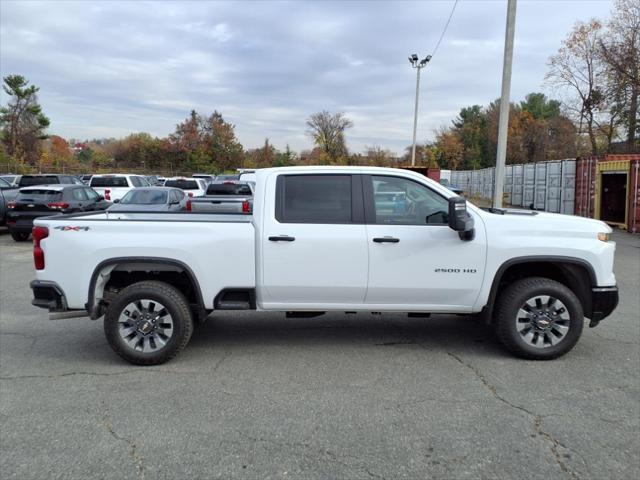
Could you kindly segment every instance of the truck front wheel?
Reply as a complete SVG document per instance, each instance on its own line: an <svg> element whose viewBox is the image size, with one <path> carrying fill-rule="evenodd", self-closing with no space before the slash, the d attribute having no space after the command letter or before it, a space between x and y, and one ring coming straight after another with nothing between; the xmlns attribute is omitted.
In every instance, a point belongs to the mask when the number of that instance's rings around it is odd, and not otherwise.
<svg viewBox="0 0 640 480"><path fill-rule="evenodd" d="M516 281L499 296L496 307L497 315L496 331L499 339L514 355L524 358L539 360L548 360L562 356L573 348L579 339L583 330L584 316L582 305L574 293L564 285L551 279L539 277L531 277Z"/></svg>
<svg viewBox="0 0 640 480"><path fill-rule="evenodd" d="M129 362L140 365L154 365L163 363L175 357L187 344L192 334L193 328L192 314L187 301L180 291L168 284L156 281L143 281L131 285L118 294L107 309L104 321L104 330L109 344L116 353Z"/></svg>

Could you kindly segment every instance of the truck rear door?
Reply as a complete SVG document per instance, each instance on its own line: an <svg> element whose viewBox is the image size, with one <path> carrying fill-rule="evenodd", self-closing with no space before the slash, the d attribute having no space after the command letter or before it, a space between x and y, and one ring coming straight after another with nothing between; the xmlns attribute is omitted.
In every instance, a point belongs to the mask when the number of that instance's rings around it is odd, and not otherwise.
<svg viewBox="0 0 640 480"><path fill-rule="evenodd" d="M266 194L275 196L275 202L268 202L270 212L265 210L262 236L262 283L264 287L263 303L265 308L325 309L331 306L361 305L364 300L367 284L368 258L366 232L362 199L362 184L360 176L348 174L296 174L279 174L274 186L272 182Z"/></svg>

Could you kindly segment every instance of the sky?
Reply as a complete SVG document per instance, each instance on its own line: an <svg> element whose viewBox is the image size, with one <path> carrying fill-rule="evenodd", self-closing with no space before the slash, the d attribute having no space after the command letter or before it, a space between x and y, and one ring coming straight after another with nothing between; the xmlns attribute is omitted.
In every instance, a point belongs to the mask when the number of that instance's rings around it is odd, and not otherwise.
<svg viewBox="0 0 640 480"><path fill-rule="evenodd" d="M205 115L217 110L236 127L236 134L245 148L259 147L267 137L280 150L288 144L297 151L313 147L304 122L311 114L323 110L344 113L355 125L345 134L349 150L357 152L375 144L400 155L411 142L416 74L406 57L416 52L421 58L432 53L453 6L453 1L225 1L46 1L0 0L0 75L21 74L40 88L39 100L52 123L48 133L79 139L121 137L140 131L164 138L194 109ZM506 1L460 0L441 45L421 75L418 135L420 143L432 139L437 128L449 124L462 107L476 104L485 105L500 96L506 11ZM575 22L596 18L607 19L612 5L610 0L518 0L511 99L519 102L528 92L541 91L555 97L559 95L543 83L549 56L555 53ZM0 101L4 105L9 99L3 91Z"/></svg>

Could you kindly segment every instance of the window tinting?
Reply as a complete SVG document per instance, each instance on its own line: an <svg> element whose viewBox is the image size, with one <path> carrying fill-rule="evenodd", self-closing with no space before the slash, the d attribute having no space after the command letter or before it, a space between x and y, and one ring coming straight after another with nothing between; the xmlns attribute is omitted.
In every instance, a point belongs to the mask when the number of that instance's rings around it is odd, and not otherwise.
<svg viewBox="0 0 640 480"><path fill-rule="evenodd" d="M252 195L251 188L246 184L231 184L218 183L214 184L209 184L206 191L207 195Z"/></svg>
<svg viewBox="0 0 640 480"><path fill-rule="evenodd" d="M277 212L276 216L279 221L287 223L350 223L352 219L352 188L350 175L290 175L282 177L279 185Z"/></svg>
<svg viewBox="0 0 640 480"><path fill-rule="evenodd" d="M20 180L19 185L20 187L27 186L41 185L52 184L59 184L60 182L58 176L54 175L39 175L35 176L27 175L23 175Z"/></svg>
<svg viewBox="0 0 640 480"><path fill-rule="evenodd" d="M62 192L54 190L39 189L37 190L31 190L23 191L19 192L16 197L16 201L33 202L51 202L56 201L62 199Z"/></svg>
<svg viewBox="0 0 640 480"><path fill-rule="evenodd" d="M411 180L392 176L372 176L376 224L416 225L435 224L446 224L448 220L448 201L425 186Z"/></svg>
<svg viewBox="0 0 640 480"><path fill-rule="evenodd" d="M127 179L123 176L119 176L97 177L95 176L91 178L90 185L92 187L128 187Z"/></svg>
<svg viewBox="0 0 640 480"><path fill-rule="evenodd" d="M172 187L179 188L183 190L199 190L199 184L194 180L167 180L164 185L164 186L168 187Z"/></svg>

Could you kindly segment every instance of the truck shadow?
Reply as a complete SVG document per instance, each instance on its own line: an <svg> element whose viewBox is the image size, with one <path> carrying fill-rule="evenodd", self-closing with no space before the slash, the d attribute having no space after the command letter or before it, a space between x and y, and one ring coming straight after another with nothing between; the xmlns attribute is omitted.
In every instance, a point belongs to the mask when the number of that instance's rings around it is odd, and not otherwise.
<svg viewBox="0 0 640 480"><path fill-rule="evenodd" d="M227 347L231 350L242 347L281 346L311 346L334 345L385 348L421 348L427 350L455 350L474 351L492 356L507 356L490 328L481 319L474 317L443 315L434 315L428 318L410 318L402 314L391 314L373 315L366 313L347 315L343 313L331 313L317 318L287 318L281 313L259 313L223 312L219 311L210 316L205 324L196 325L188 350Z"/></svg>

